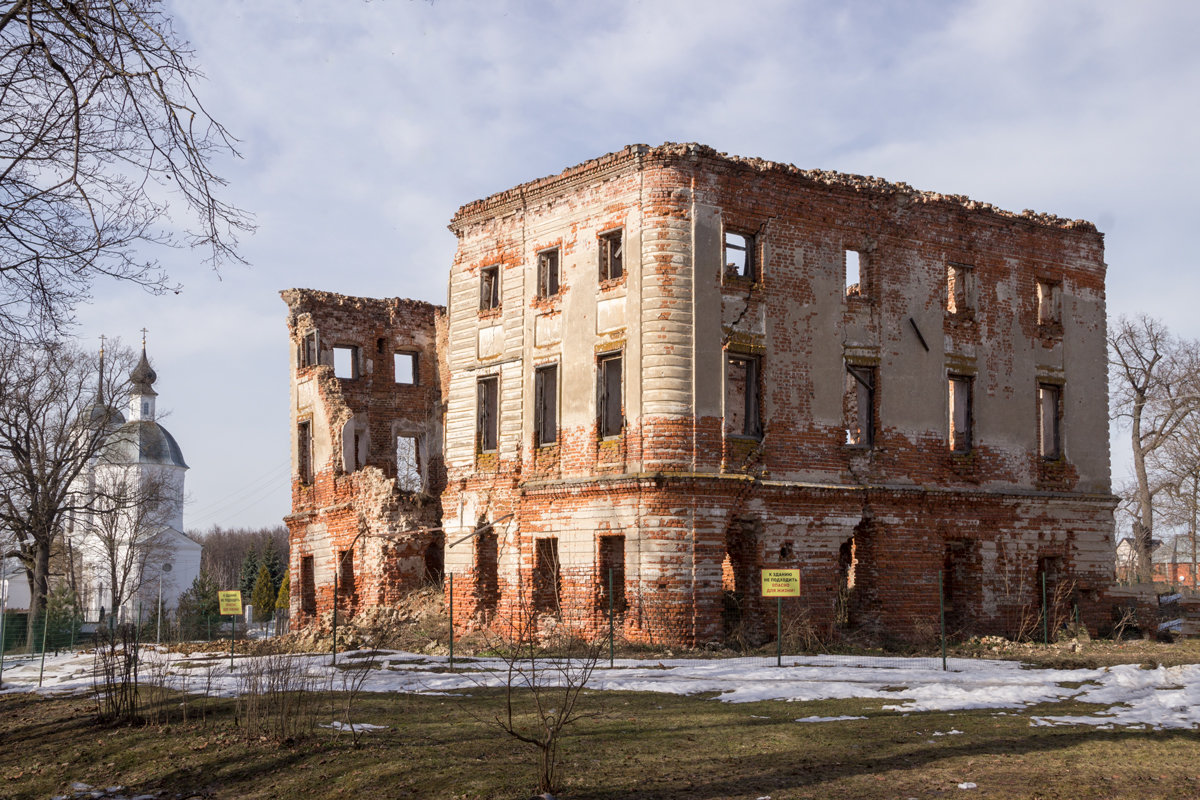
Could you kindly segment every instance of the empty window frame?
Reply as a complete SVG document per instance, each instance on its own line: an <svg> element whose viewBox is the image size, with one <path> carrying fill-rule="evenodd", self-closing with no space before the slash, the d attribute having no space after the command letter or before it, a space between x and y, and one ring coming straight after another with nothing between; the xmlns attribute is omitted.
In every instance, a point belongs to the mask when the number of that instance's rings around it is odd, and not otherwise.
<svg viewBox="0 0 1200 800"><path fill-rule="evenodd" d="M359 361L359 347L351 345L335 345L333 348L335 377L343 379L356 379L360 377Z"/></svg>
<svg viewBox="0 0 1200 800"><path fill-rule="evenodd" d="M418 439L415 435L396 435L396 485L398 489L410 492L419 492L423 490L423 479L420 463L420 449Z"/></svg>
<svg viewBox="0 0 1200 800"><path fill-rule="evenodd" d="M480 302L479 307L481 311L500 308L500 265L491 265L480 268Z"/></svg>
<svg viewBox="0 0 1200 800"><path fill-rule="evenodd" d="M488 525L487 529L475 535L475 589L478 606L486 617L496 610L498 598L498 534ZM488 524L481 520L480 526Z"/></svg>
<svg viewBox="0 0 1200 800"><path fill-rule="evenodd" d="M560 609L561 594L561 579L558 552L558 539L554 537L536 538L533 583L534 606L536 611L556 614Z"/></svg>
<svg viewBox="0 0 1200 800"><path fill-rule="evenodd" d="M845 282L845 293L847 297L865 296L864 277L865 257L860 251L847 248L844 252Z"/></svg>
<svg viewBox="0 0 1200 800"><path fill-rule="evenodd" d="M727 278L743 278L753 280L757 279L757 264L755 242L755 235L726 230L724 234L724 273Z"/></svg>
<svg viewBox="0 0 1200 800"><path fill-rule="evenodd" d="M302 339L300 351L300 366L305 367L316 366L319 362L318 336L316 331L312 330L305 334Z"/></svg>
<svg viewBox="0 0 1200 800"><path fill-rule="evenodd" d="M1055 460L1061 457L1062 389L1059 385L1040 383L1038 387L1038 431L1039 453L1045 460Z"/></svg>
<svg viewBox="0 0 1200 800"><path fill-rule="evenodd" d="M599 279L603 281L619 279L624 274L623 263L623 231L619 229L601 234L598 238L599 248Z"/></svg>
<svg viewBox="0 0 1200 800"><path fill-rule="evenodd" d="M302 613L312 615L316 614L316 597L314 563L314 558L311 554L301 558L300 567L300 582L301 586L300 599L300 606Z"/></svg>
<svg viewBox="0 0 1200 800"><path fill-rule="evenodd" d="M312 423L308 419L297 423L297 470L300 483L304 485L311 485L313 481L313 457L312 434Z"/></svg>
<svg viewBox="0 0 1200 800"><path fill-rule="evenodd" d="M560 283L560 251L557 247L537 253L537 297L542 298L553 297L559 293Z"/></svg>
<svg viewBox="0 0 1200 800"><path fill-rule="evenodd" d="M611 607L614 613L623 613L627 608L625 589L625 535L604 535L599 537L598 570L597 580L599 588L598 611L606 614Z"/></svg>
<svg viewBox="0 0 1200 800"><path fill-rule="evenodd" d="M847 445L868 448L874 446L874 423L876 396L876 368L846 363L845 402Z"/></svg>
<svg viewBox="0 0 1200 800"><path fill-rule="evenodd" d="M597 363L598 417L599 436L603 438L619 436L622 432L624 419L622 400L622 353L614 353L600 356Z"/></svg>
<svg viewBox="0 0 1200 800"><path fill-rule="evenodd" d="M534 433L536 446L548 446L556 443L558 430L557 418L558 382L558 364L539 366L534 373Z"/></svg>
<svg viewBox="0 0 1200 800"><path fill-rule="evenodd" d="M1037 280L1037 318L1038 324L1053 324L1061 321L1061 284L1045 280Z"/></svg>
<svg viewBox="0 0 1200 800"><path fill-rule="evenodd" d="M394 356L394 377L397 384L415 385L418 381L418 353L408 351L395 351Z"/></svg>
<svg viewBox="0 0 1200 800"><path fill-rule="evenodd" d="M492 376L479 379L477 383L477 451L482 452L492 452L496 450L498 438L498 377Z"/></svg>
<svg viewBox="0 0 1200 800"><path fill-rule="evenodd" d="M973 448L973 409L972 380L969 376L951 375L948 378L948 438L950 449L956 452L967 452Z"/></svg>
<svg viewBox="0 0 1200 800"><path fill-rule="evenodd" d="M762 432L760 408L761 385L760 378L761 361L757 356L729 353L726 358L725 409L725 435L761 438Z"/></svg>
<svg viewBox="0 0 1200 800"><path fill-rule="evenodd" d="M973 310L975 303L974 270L972 265L949 263L947 267L947 311L952 314L961 314Z"/></svg>
<svg viewBox="0 0 1200 800"><path fill-rule="evenodd" d="M356 590L355 584L354 555L352 550L339 551L337 560L338 582L338 593L340 597L352 597Z"/></svg>

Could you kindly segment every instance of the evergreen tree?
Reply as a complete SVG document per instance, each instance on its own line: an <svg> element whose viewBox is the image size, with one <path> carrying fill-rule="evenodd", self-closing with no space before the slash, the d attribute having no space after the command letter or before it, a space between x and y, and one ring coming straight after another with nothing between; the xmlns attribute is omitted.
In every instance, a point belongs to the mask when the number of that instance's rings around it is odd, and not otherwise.
<svg viewBox="0 0 1200 800"><path fill-rule="evenodd" d="M252 594L252 604L254 608L254 619L258 622L265 622L272 618L274 611L274 601L276 597L275 589L267 566L264 562L259 568Z"/></svg>
<svg viewBox="0 0 1200 800"><path fill-rule="evenodd" d="M219 609L218 584L208 571L201 571L189 588L180 596L176 613L185 638L193 638L207 634L209 623L219 618Z"/></svg>
<svg viewBox="0 0 1200 800"><path fill-rule="evenodd" d="M82 620L76 611L78 603L75 592L65 583L59 583L47 596L45 611L46 617L46 644L48 648L56 650L70 645L78 635ZM41 642L34 642L40 648Z"/></svg>
<svg viewBox="0 0 1200 800"><path fill-rule="evenodd" d="M250 604L254 587L259 569L259 555L256 549L249 549L246 554L241 566L239 582L239 589L242 595L243 605Z"/></svg>
<svg viewBox="0 0 1200 800"><path fill-rule="evenodd" d="M261 563L265 563L270 573L273 587L277 588L281 584L286 568L274 543L269 540L263 542L259 558Z"/></svg>
<svg viewBox="0 0 1200 800"><path fill-rule="evenodd" d="M285 570L280 584L275 605L275 609L287 611L290 607L290 573Z"/></svg>

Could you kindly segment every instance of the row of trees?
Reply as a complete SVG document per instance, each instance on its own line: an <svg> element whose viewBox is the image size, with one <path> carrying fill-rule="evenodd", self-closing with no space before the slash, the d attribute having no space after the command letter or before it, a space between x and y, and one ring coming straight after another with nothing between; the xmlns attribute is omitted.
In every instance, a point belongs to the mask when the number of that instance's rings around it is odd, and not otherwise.
<svg viewBox="0 0 1200 800"><path fill-rule="evenodd" d="M1128 427L1133 469L1133 483L1121 489L1124 511L1131 518L1138 580L1151 581L1153 551L1160 543L1158 528L1185 529L1194 556L1200 510L1200 341L1173 336L1163 323L1146 315L1133 318L1121 317L1110 326L1109 345L1111 379L1110 396L1112 418Z"/></svg>

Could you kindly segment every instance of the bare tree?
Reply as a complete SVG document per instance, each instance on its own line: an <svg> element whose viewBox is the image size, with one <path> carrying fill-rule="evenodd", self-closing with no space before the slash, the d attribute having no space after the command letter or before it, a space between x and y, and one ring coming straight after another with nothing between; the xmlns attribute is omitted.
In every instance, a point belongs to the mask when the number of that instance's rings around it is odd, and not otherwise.
<svg viewBox="0 0 1200 800"><path fill-rule="evenodd" d="M252 229L246 214L218 197L225 182L211 169L214 156L236 153L232 137L205 110L193 88L201 77L159 0L0 0L0 333L8 337L57 330L72 320L75 304L88 298L93 279L103 276L136 283L153 292L179 291L155 260L146 258L142 244L202 247L213 265L235 259L238 234ZM178 237L170 231L167 214L172 209L184 208L193 224Z"/></svg>
<svg viewBox="0 0 1200 800"><path fill-rule="evenodd" d="M66 344L22 345L0 342L0 529L7 530L30 583L30 619L41 614L49 588L52 554L68 521L91 510L98 495L80 490L87 483L90 468L107 438L122 420L113 405L125 395L125 379L134 358L128 350L108 355L98 370L91 357Z"/></svg>
<svg viewBox="0 0 1200 800"><path fill-rule="evenodd" d="M1128 421L1130 428L1135 484L1132 489L1134 538L1138 559L1139 579L1145 581L1151 578L1155 498L1169 484L1152 474L1153 456L1181 432L1181 428L1200 406L1200 345L1191 340L1180 340L1170 334L1161 322L1145 315L1132 319L1121 317L1110 330L1108 339L1110 364L1113 376L1110 402L1113 419Z"/></svg>
<svg viewBox="0 0 1200 800"><path fill-rule="evenodd" d="M1183 560L1191 564L1192 589L1200 589L1198 530L1200 519L1200 414L1193 414L1181 425L1175 435L1153 455L1153 472L1165 489L1161 510L1164 519L1170 524L1184 527L1187 535L1174 537L1173 545L1174 564L1183 555Z"/></svg>

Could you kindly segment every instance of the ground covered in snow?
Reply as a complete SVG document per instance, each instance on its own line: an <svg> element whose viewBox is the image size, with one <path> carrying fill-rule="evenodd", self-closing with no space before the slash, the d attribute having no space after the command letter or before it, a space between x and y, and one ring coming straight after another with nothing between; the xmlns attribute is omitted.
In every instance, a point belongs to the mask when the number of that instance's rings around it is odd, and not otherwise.
<svg viewBox="0 0 1200 800"><path fill-rule="evenodd" d="M950 659L944 672L938 659L861 658L842 656L784 657L782 667L760 658L632 660L601 661L588 680L589 689L600 691L636 691L709 696L729 704L766 700L807 701L854 698L883 700L883 710L901 713L979 709L1015 710L1073 700L1103 707L1090 715L1044 714L1033 717L1033 724L1160 729L1191 729L1200 726L1200 664L1150 668L1133 664L1090 669L1032 669L1018 662L976 659ZM169 653L145 649L140 678L189 692L223 696L237 695L250 675L261 674L266 658L286 661L292 674L303 677L313 689L345 690L354 674L362 675L361 691L453 695L504 685L507 664L499 659L456 659L453 672L447 658L388 651L342 653L335 669L328 654L235 658L232 670L228 653ZM35 658L6 658L3 675L3 692L81 693L93 690L94 653L82 652ZM564 677L552 664L540 664L539 680L555 683ZM824 717L801 718L801 722L835 721ZM370 666L368 671L345 670L350 665Z"/></svg>

